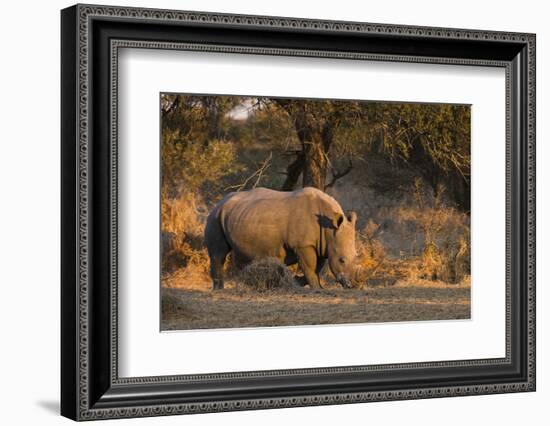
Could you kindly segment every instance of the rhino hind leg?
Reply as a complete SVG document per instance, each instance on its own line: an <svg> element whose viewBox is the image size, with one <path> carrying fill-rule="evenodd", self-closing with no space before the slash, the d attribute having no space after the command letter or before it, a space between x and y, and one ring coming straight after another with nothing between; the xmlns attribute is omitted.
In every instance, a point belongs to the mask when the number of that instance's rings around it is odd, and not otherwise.
<svg viewBox="0 0 550 426"><path fill-rule="evenodd" d="M208 219L205 231L205 240L210 260L210 273L213 284L213 289L215 290L224 288L224 266L227 256L231 250L221 227L217 221L209 220Z"/></svg>
<svg viewBox="0 0 550 426"><path fill-rule="evenodd" d="M210 270L211 276L213 283L213 289L215 290L224 288L224 266L227 255L229 250L224 254L218 254L210 257Z"/></svg>

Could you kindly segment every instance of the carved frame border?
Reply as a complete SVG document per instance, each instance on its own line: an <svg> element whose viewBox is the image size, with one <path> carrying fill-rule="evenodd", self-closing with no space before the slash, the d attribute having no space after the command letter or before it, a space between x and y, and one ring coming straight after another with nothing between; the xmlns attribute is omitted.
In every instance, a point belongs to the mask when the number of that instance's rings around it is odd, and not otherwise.
<svg viewBox="0 0 550 426"><path fill-rule="evenodd" d="M86 5L76 5L78 26L77 58L77 153L76 166L78 207L76 244L77 254L77 304L76 309L78 345L76 371L77 408L75 419L86 420L119 417L134 417L192 413L348 403L526 391L534 391L535 385L535 40L533 34L348 22L257 16ZM144 21L167 21L247 26L265 28L297 28L306 30L368 33L388 35L401 34L431 38L478 40L496 40L522 43L527 46L527 135L528 175L526 199L528 231L527 262L528 280L526 284L528 297L527 350L528 381L475 386L457 386L392 391L341 393L295 397L281 397L195 403L181 403L122 408L91 408L88 388L90 343L88 310L89 306L89 198L89 89L90 21L97 17L107 18L112 17ZM120 379L117 373L117 351L112 349L111 379L114 384L168 383L189 380L209 380L221 378L239 378L249 376L301 375L313 372L328 373L350 369L354 371L465 365L478 365L508 362L510 358L510 314L509 310L510 290L509 286L510 220L510 166L511 160L509 118L510 114L510 67L506 62L440 58L420 58L412 56L378 55L281 49L237 47L150 42L135 40L112 40L111 45L111 120L116 123L117 105L117 51L123 47L215 51L277 55L289 55L410 62L446 63L470 65L501 66L506 67L507 153L507 183L507 248L506 273L507 279L506 358L493 360L473 360L439 363L401 364L358 367L329 367L321 369L284 370L192 376L168 376ZM117 304L116 283L117 230L116 206L112 209L111 270L112 295L111 304L111 334L113 349L117 344L116 308ZM111 202L114 207L117 199L116 172L116 126L111 126L113 166L111 170Z"/></svg>

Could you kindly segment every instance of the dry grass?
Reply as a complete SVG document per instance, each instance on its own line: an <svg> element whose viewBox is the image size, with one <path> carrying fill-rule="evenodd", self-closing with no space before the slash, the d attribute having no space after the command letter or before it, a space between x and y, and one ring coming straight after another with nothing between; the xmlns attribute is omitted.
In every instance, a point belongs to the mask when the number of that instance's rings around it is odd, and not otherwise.
<svg viewBox="0 0 550 426"><path fill-rule="evenodd" d="M212 291L208 272L209 262L203 238L204 224L208 210L202 200L193 195L185 194L176 199L163 198L162 209L163 252L162 303L162 330L356 323L464 319L470 317L470 286L469 217L433 199L427 199L419 188L411 200L405 200L400 203L363 212L363 222L357 233L357 266L353 279L353 289L342 289L327 272L323 280L323 289L317 291L298 286L294 276L302 272L296 267L288 268L275 259L264 259L250 264L241 271L233 270L230 259L226 263L226 288L222 291Z"/></svg>
<svg viewBox="0 0 550 426"><path fill-rule="evenodd" d="M207 271L209 262L206 248L204 244L204 225L208 211L206 205L194 194L183 193L179 198L171 198L163 197L161 208L162 220L162 267L163 273L169 273L183 267L198 273Z"/></svg>
<svg viewBox="0 0 550 426"><path fill-rule="evenodd" d="M273 258L268 258L264 259L259 259L254 261L248 265L241 271L237 272L236 279L237 285L243 285L250 289L260 292L272 291L276 290L283 291L291 289L296 286L293 274L284 264L277 259Z"/></svg>
<svg viewBox="0 0 550 426"><path fill-rule="evenodd" d="M356 241L357 255L355 272L352 278L352 287L361 289L364 288L371 282L375 282L380 274L388 264L388 257L383 245L379 239L379 237L383 231L380 225L370 219L362 231L358 231Z"/></svg>
<svg viewBox="0 0 550 426"><path fill-rule="evenodd" d="M410 279L425 279L438 280L453 284L459 283L470 274L470 219L466 213L461 213L451 207L444 206L441 202L442 188L432 200L427 200L418 180L412 192L417 206L410 207L402 206L395 211L395 219L404 225L404 229L409 229L412 246L416 245L417 262L411 263L411 268L408 275Z"/></svg>
<svg viewBox="0 0 550 426"><path fill-rule="evenodd" d="M181 287L177 285L177 277L172 277L172 288L162 288L163 303L162 322L161 326L163 330L175 330L277 326L386 322L432 320L470 319L470 283L466 282L452 286L427 280L413 284L402 281L392 286L379 286L363 290L332 287L317 291L296 288L285 292L277 291L258 292L247 287L240 286L234 281L229 281L223 291L210 291L210 281L195 281L192 286Z"/></svg>
<svg viewBox="0 0 550 426"><path fill-rule="evenodd" d="M363 288L370 285L391 284L404 279L410 282L428 280L456 284L468 279L470 272L470 220L468 215L444 204L441 200L443 189L434 197L417 181L412 189L410 198L403 200L398 204L362 212L368 219L366 225L357 231L357 267L353 281L356 288Z"/></svg>

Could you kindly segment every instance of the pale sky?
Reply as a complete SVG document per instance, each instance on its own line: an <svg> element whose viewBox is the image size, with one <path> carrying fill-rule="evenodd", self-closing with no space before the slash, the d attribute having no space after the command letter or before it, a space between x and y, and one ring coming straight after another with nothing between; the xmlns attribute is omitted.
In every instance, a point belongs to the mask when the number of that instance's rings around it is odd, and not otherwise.
<svg viewBox="0 0 550 426"><path fill-rule="evenodd" d="M242 103L239 104L226 114L226 116L235 120L246 120L254 108L253 106L254 102L252 98L245 98Z"/></svg>

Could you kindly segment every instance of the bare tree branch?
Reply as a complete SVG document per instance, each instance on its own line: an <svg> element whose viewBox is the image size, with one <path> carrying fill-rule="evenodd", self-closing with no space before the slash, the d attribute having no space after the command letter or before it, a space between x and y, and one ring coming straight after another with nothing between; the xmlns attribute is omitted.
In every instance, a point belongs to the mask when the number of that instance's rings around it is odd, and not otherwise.
<svg viewBox="0 0 550 426"><path fill-rule="evenodd" d="M350 173L353 168L353 165L351 160L349 160L349 164L348 164L347 168L340 172L336 168L332 167L331 166L332 181L325 185L324 189L325 191L336 183L337 180L342 178L348 174Z"/></svg>
<svg viewBox="0 0 550 426"><path fill-rule="evenodd" d="M251 181L255 179L254 183L251 187L252 190L257 187L265 173L271 165L272 156L272 152L270 152L269 156L262 162L257 170L251 175L248 178L247 177L243 183L226 187L223 191L232 190L241 191L246 188L246 187Z"/></svg>

